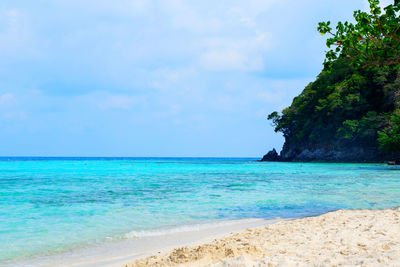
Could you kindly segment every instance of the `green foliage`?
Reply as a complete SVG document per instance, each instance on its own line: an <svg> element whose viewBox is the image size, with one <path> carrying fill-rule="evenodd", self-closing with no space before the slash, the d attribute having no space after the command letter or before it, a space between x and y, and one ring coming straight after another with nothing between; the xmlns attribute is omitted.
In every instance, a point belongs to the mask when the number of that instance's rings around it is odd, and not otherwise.
<svg viewBox="0 0 400 267"><path fill-rule="evenodd" d="M337 134L338 137L341 137L346 139L350 139L352 140L357 134L359 130L359 121L357 120L347 120L343 122L343 126L342 127L338 129Z"/></svg>
<svg viewBox="0 0 400 267"><path fill-rule="evenodd" d="M341 127L337 130L337 137L346 139L351 140L372 140L376 138L376 133L378 129L382 128L385 123L385 117L379 115L374 111L370 111L359 120L347 120L343 122Z"/></svg>
<svg viewBox="0 0 400 267"><path fill-rule="evenodd" d="M391 65L400 63L400 0L394 0L394 3L389 5L382 10L379 6L379 0L368 0L370 7L370 13L364 12L359 10L354 12L355 24L347 22L339 22L336 27L336 31L334 33L329 21L327 22L320 22L318 26L318 30L322 35L329 34L331 37L326 40L327 47L331 49L326 52L325 67L330 68L333 62L341 57L346 57L350 59L350 63L356 68L361 67Z"/></svg>
<svg viewBox="0 0 400 267"><path fill-rule="evenodd" d="M337 142L345 144L351 143L374 148L378 146L378 132L384 129L388 123L388 117L395 110L400 99L400 74L398 66L382 67L372 67L367 69L353 68L346 59L339 59L333 62L330 70L323 70L314 82L310 83L299 96L295 97L291 105L280 114L276 112L272 113L267 117L273 122L276 131L282 132L288 145L311 144L325 147Z"/></svg>
<svg viewBox="0 0 400 267"><path fill-rule="evenodd" d="M390 117L389 125L383 129L384 130L378 132L378 139L380 146L380 148L390 152L395 152L400 151L400 114L395 114Z"/></svg>
<svg viewBox="0 0 400 267"><path fill-rule="evenodd" d="M327 45L330 49L326 54L325 67L316 80L308 85L299 96L295 97L291 105L280 113L274 112L269 115L268 119L272 120L276 131L282 132L285 138L285 144L296 147L307 146L331 147L339 144L349 146L355 145L373 149L379 148L392 152L400 151L400 19L400 0L396 0L382 10L379 6L379 0L368 0L370 7L370 13L359 11L354 12L355 24L347 22L339 22L334 33L329 21L319 23L318 30L322 35L329 34Z"/></svg>
<svg viewBox="0 0 400 267"><path fill-rule="evenodd" d="M275 111L268 115L267 119L270 120L272 120L274 126L277 126L279 123L280 117L278 113L278 112Z"/></svg>

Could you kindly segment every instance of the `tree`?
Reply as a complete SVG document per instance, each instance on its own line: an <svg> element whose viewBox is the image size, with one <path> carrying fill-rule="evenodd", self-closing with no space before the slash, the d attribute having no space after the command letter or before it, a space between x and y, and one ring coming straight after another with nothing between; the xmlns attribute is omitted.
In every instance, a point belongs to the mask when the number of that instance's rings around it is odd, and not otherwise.
<svg viewBox="0 0 400 267"><path fill-rule="evenodd" d="M380 148L393 153L400 151L400 114L396 114L391 116L389 125L383 130L378 132L378 140L380 144Z"/></svg>
<svg viewBox="0 0 400 267"><path fill-rule="evenodd" d="M396 0L391 4L382 9L379 5L379 0L368 0L370 7L369 13L358 10L354 12L355 24L347 22L343 23L339 22L336 27L336 31L333 32L329 22L320 22L318 26L318 31L323 35L328 33L331 36L327 40L326 44L330 50L326 52L325 66L328 70L332 68L332 63L336 61L340 58L346 58L355 69L364 68L375 66L383 70L383 67L391 66L394 70L399 67L400 59L400 0ZM379 131L377 140L381 149L394 153L400 151L400 117L398 109L387 116L387 125ZM343 123L343 127L337 132L346 138L351 138L361 130L359 121L355 120L348 120ZM400 88L391 88L396 95Z"/></svg>
<svg viewBox="0 0 400 267"><path fill-rule="evenodd" d="M348 148L364 148L369 151L376 151L382 149L392 153L400 152L400 0L393 0L393 4L381 8L378 0L368 0L370 7L370 12L354 11L355 23L339 22L333 31L330 22L319 22L318 31L322 34L330 34L326 44L330 50L326 52L325 67L315 81L306 86L302 93L293 99L292 104L280 113L274 112L267 117L275 127L275 131L283 133L285 140L285 148L289 151L288 156L292 157L304 150L318 148L335 150L344 146ZM389 156L389 153L376 153L377 157Z"/></svg>
<svg viewBox="0 0 400 267"><path fill-rule="evenodd" d="M328 33L331 37L327 39L326 46L331 49L326 52L326 58L324 63L327 68L330 68L332 62L341 57L347 57L352 65L356 67L383 66L396 64L400 63L400 19L399 15L400 7L400 0L394 0L394 3L387 6L383 9L379 6L379 0L368 0L370 7L370 13L364 12L359 10L354 12L355 24L347 22L339 22L336 27L336 31L334 33L330 25L330 21L326 22L320 22L318 26L318 31L323 35Z"/></svg>

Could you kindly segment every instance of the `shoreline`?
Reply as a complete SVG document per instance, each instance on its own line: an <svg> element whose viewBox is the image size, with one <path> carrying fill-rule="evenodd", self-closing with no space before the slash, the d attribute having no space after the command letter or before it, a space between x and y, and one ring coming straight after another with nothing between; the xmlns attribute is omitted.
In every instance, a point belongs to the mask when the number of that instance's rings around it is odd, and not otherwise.
<svg viewBox="0 0 400 267"><path fill-rule="evenodd" d="M211 267L234 266L366 266L400 266L400 207L392 209L376 210L340 210L317 216L278 222L261 227L248 229L195 246L182 246L163 254L156 254L146 258L138 259L125 265L125 267L163 266L167 267L178 266L207 266Z"/></svg>
<svg viewBox="0 0 400 267"><path fill-rule="evenodd" d="M75 265L94 262L129 262L135 257L142 257L162 251L147 244L147 250L142 249L138 240L149 235L139 230L151 230L153 236L167 232L174 236L183 229L185 238L174 238L167 244L155 242L161 250L187 245L187 242L203 242L203 238L230 232L223 227L213 233L195 234L184 228L188 225L219 221L225 218L298 218L316 215L341 208L366 209L390 208L400 206L400 183L398 172L381 165L288 163L283 165L255 163L248 161L230 159L201 161L181 160L115 162L111 161L47 162L29 162L23 161L4 163L6 192L3 204L4 216L0 223L5 246L0 247L0 266L34 266ZM33 172L27 183L14 183L26 174L24 170L43 169L43 172ZM14 193L25 191L19 202L15 202ZM230 231L238 231L249 226L243 225ZM49 189L43 191L43 184Z"/></svg>
<svg viewBox="0 0 400 267"><path fill-rule="evenodd" d="M186 246L197 245L209 242L217 238L221 238L228 234L241 231L247 228L254 228L278 222L284 219L279 218L269 220L263 219L251 218L249 219L215 221L204 223L164 228L159 228L146 231L133 231L126 234L127 238L120 240L114 240L94 245L69 250L65 252L53 254L46 256L35 256L28 259L9 262L0 266L67 266L86 267L105 266L110 267L119 266L123 266L128 262L155 254L161 253L165 253L179 246Z"/></svg>
<svg viewBox="0 0 400 267"><path fill-rule="evenodd" d="M159 267L186 266L207 266L211 267L234 266L285 266L290 265L307 266L311 265L324 266L346 265L357 266L400 266L400 207L396 208L377 210L338 210L315 216L291 219L282 219L278 218L273 220L255 219L249 219L222 221L204 224L190 225L172 228L155 229L148 232L136 232L127 239L107 242L94 246L76 249L63 253L46 256L34 257L28 260L9 263L3 266L61 266L92 267L96 266L115 267L119 266L134 267L155 266Z"/></svg>

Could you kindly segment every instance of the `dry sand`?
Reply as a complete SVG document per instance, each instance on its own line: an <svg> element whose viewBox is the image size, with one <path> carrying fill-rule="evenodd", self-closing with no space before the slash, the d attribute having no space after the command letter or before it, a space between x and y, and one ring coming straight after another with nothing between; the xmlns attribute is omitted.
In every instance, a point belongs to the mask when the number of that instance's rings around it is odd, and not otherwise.
<svg viewBox="0 0 400 267"><path fill-rule="evenodd" d="M160 254L137 260L126 265L126 267L163 266L208 266L212 267L233 266L400 266L400 208L374 211L368 210L341 210L325 214L321 216L285 221L262 227L245 230L203 245L177 248L166 254Z"/></svg>

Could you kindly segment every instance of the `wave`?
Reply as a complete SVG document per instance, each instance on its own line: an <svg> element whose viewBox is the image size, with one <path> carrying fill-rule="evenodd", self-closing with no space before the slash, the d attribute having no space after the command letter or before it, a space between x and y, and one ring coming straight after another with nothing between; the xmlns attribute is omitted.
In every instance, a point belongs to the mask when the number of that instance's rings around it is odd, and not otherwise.
<svg viewBox="0 0 400 267"><path fill-rule="evenodd" d="M242 225L249 225L253 223L262 223L267 221L264 219L242 219L240 220L218 221L217 222L196 224L190 225L174 226L166 228L161 228L145 230L135 230L125 234L124 238L137 238L152 237L161 236L180 233L200 231L209 229L229 226Z"/></svg>

